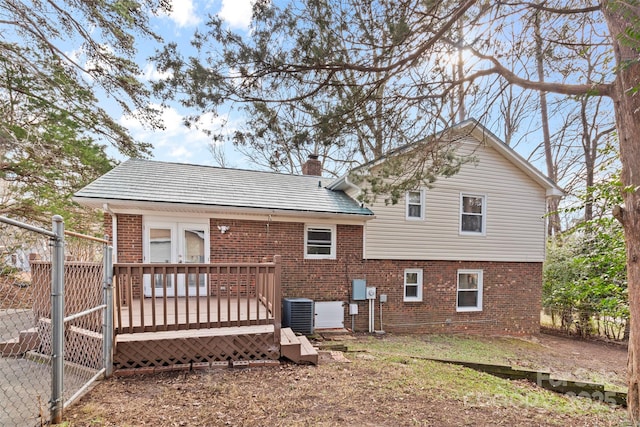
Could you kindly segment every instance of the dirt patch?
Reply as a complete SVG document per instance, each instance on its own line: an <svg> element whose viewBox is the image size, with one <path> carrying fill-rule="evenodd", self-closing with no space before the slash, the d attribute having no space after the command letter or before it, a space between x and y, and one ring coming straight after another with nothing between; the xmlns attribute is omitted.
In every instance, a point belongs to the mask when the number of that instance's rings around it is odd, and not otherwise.
<svg viewBox="0 0 640 427"><path fill-rule="evenodd" d="M626 389L627 379L627 346L617 343L610 343L603 341L590 341L546 334L540 334L525 341L540 346L524 346L519 358L513 361L517 366L536 368L540 367L549 369L555 377L583 381L592 381L614 385L619 388Z"/></svg>
<svg viewBox="0 0 640 427"><path fill-rule="evenodd" d="M624 410L582 399L571 398L540 390L528 381L507 381L458 367L402 356L391 356L375 351L341 352L325 351L319 366L300 366L285 364L274 368L222 369L115 378L99 383L91 392L64 413L70 426L141 426L145 425L184 426L200 425L223 426L271 425L275 426L392 425L486 426L506 425L511 426L594 426L621 425L627 417ZM544 335L525 340L479 339L498 346L511 342L508 353L522 364L546 364L558 372L576 373L576 369L609 371L612 364L622 363L627 354L620 348ZM382 338L386 354L397 348L392 336ZM343 344L355 345L352 337ZM614 375L624 375L622 369ZM609 363L601 359L605 354Z"/></svg>
<svg viewBox="0 0 640 427"><path fill-rule="evenodd" d="M0 275L0 309L29 309L33 308L34 294L33 288L30 283L30 279L27 273L17 273L13 275Z"/></svg>

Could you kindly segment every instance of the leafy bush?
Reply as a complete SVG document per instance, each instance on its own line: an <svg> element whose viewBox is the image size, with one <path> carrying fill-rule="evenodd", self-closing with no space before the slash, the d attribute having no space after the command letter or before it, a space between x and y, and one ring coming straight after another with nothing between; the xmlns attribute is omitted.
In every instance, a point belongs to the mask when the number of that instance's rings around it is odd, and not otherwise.
<svg viewBox="0 0 640 427"><path fill-rule="evenodd" d="M543 305L556 319L559 315L560 328L567 332L574 332L582 336L587 336L597 333L612 339L625 339L629 314L626 271L626 258L622 227L614 218L602 218L597 221L582 225L575 230L571 236L563 241L557 240L550 244L544 270Z"/></svg>

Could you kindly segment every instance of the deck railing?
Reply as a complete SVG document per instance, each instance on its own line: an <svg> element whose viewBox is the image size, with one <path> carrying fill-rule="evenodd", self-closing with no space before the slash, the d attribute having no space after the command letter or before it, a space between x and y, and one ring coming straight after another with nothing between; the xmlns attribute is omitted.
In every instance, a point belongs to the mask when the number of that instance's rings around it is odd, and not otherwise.
<svg viewBox="0 0 640 427"><path fill-rule="evenodd" d="M115 333L130 333L213 328L273 324L278 337L281 323L281 272L280 256L275 256L273 262L247 263L177 264L114 264Z"/></svg>

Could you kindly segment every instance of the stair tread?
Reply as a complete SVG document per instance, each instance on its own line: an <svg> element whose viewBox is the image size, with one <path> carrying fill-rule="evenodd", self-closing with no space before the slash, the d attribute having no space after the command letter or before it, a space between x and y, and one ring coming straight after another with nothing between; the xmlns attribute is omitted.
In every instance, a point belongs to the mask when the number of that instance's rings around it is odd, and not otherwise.
<svg viewBox="0 0 640 427"><path fill-rule="evenodd" d="M291 328L282 328L280 341L281 347L281 355L296 363L307 362L318 365L318 352L310 343L306 336L302 335L296 335Z"/></svg>
<svg viewBox="0 0 640 427"><path fill-rule="evenodd" d="M281 331L281 345L298 345L300 344L300 340L290 328L282 328Z"/></svg>
<svg viewBox="0 0 640 427"><path fill-rule="evenodd" d="M301 347L301 355L318 355L317 351L311 344L306 337L301 337L300 341Z"/></svg>

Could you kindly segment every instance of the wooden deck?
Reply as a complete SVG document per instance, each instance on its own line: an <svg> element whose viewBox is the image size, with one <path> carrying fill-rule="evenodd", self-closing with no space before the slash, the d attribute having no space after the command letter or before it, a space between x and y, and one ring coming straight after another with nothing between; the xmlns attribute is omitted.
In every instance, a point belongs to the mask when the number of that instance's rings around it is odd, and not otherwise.
<svg viewBox="0 0 640 427"><path fill-rule="evenodd" d="M209 264L114 264L114 278L115 326L116 334L188 329L202 329L265 324L273 324L279 329L281 318L280 258L276 256L274 262ZM195 278L200 282L198 286L185 286Z"/></svg>
<svg viewBox="0 0 640 427"><path fill-rule="evenodd" d="M280 359L281 315L280 257L276 256L273 262L204 264L114 264L115 343L114 364L116 368L162 368L180 365L180 368L215 364L273 361ZM194 277L201 281L199 286L186 286Z"/></svg>

